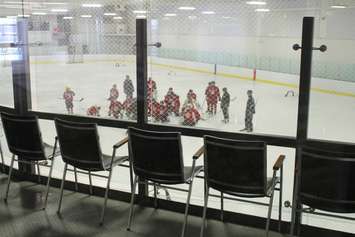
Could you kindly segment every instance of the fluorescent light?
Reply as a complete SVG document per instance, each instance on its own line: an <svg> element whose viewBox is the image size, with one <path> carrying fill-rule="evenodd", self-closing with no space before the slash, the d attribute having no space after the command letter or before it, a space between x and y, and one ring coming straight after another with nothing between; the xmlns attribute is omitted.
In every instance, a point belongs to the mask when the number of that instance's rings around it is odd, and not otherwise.
<svg viewBox="0 0 355 237"><path fill-rule="evenodd" d="M255 12L268 12L271 10L269 9L255 9Z"/></svg>
<svg viewBox="0 0 355 237"><path fill-rule="evenodd" d="M145 14L148 12L145 10L134 10L133 13L138 14Z"/></svg>
<svg viewBox="0 0 355 237"><path fill-rule="evenodd" d="M71 16L67 16L63 17L63 19L73 19L73 17Z"/></svg>
<svg viewBox="0 0 355 237"><path fill-rule="evenodd" d="M112 18L115 20L122 20L123 18L119 16L115 17Z"/></svg>
<svg viewBox="0 0 355 237"><path fill-rule="evenodd" d="M145 19L147 17L144 15L137 15L136 18L139 19Z"/></svg>
<svg viewBox="0 0 355 237"><path fill-rule="evenodd" d="M173 13L168 13L164 15L167 17L173 17L178 15L174 13Z"/></svg>
<svg viewBox="0 0 355 237"><path fill-rule="evenodd" d="M233 17L227 16L222 16L223 19L231 19Z"/></svg>
<svg viewBox="0 0 355 237"><path fill-rule="evenodd" d="M202 14L206 15L210 15L217 14L213 11L203 11Z"/></svg>
<svg viewBox="0 0 355 237"><path fill-rule="evenodd" d="M5 18L12 19L17 18L17 16L8 16Z"/></svg>
<svg viewBox="0 0 355 237"><path fill-rule="evenodd" d="M247 1L246 4L251 5L266 5L266 2L264 1Z"/></svg>
<svg viewBox="0 0 355 237"><path fill-rule="evenodd" d="M68 12L68 9L51 9L51 12Z"/></svg>
<svg viewBox="0 0 355 237"><path fill-rule="evenodd" d="M191 20L197 19L197 16L189 16L187 17Z"/></svg>
<svg viewBox="0 0 355 237"><path fill-rule="evenodd" d="M26 15L25 13L25 15L19 14L18 17L21 17L26 18L30 17L30 15Z"/></svg>
<svg viewBox="0 0 355 237"><path fill-rule="evenodd" d="M32 12L32 15L47 15L47 13L43 12Z"/></svg>
<svg viewBox="0 0 355 237"><path fill-rule="evenodd" d="M91 18L93 16L91 15L81 15L82 18Z"/></svg>
<svg viewBox="0 0 355 237"><path fill-rule="evenodd" d="M102 7L102 4L82 4L82 7L93 8L98 8Z"/></svg>
<svg viewBox="0 0 355 237"><path fill-rule="evenodd" d="M341 9L348 8L344 5L332 5L331 8L337 9Z"/></svg>
<svg viewBox="0 0 355 237"><path fill-rule="evenodd" d="M118 14L114 13L104 13L105 16L116 16Z"/></svg>
<svg viewBox="0 0 355 237"><path fill-rule="evenodd" d="M195 7L183 6L178 8L179 10L183 10L192 11L196 9Z"/></svg>

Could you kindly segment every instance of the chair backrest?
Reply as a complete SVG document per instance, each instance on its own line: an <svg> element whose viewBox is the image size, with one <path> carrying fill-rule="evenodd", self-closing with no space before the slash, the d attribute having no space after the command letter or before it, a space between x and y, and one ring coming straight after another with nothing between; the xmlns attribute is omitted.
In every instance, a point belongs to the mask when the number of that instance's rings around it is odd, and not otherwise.
<svg viewBox="0 0 355 237"><path fill-rule="evenodd" d="M99 138L97 130L97 125L90 123L79 123L60 120L56 118L55 122L62 158L64 162L69 164L77 168L85 170L96 171L104 170L102 158L102 154L101 149L99 142Z"/></svg>
<svg viewBox="0 0 355 237"><path fill-rule="evenodd" d="M317 209L333 212L342 213L355 213L355 146L353 146L353 152L336 149L328 150L323 147L321 149L307 146L302 148L299 173L300 186L299 187L299 196L301 203Z"/></svg>
<svg viewBox="0 0 355 237"><path fill-rule="evenodd" d="M184 169L181 140L181 136L180 133L166 132L155 132L142 130L133 128L129 128L128 132L129 136L129 147L131 164L133 167L135 174L142 178L164 184L176 184L184 182Z"/></svg>
<svg viewBox="0 0 355 237"><path fill-rule="evenodd" d="M42 160L46 159L44 151L44 145L43 145L41 133L39 128L38 119L36 116L25 116L13 115L5 113L1 113L1 118L7 142L10 152L15 155L20 156L24 159L33 160Z"/></svg>
<svg viewBox="0 0 355 237"><path fill-rule="evenodd" d="M205 151L204 156L205 178L209 187L213 188L226 193L242 196L263 197L266 193L266 185L267 181L266 174L266 144L262 142L242 141L225 139L209 136L204 136Z"/></svg>

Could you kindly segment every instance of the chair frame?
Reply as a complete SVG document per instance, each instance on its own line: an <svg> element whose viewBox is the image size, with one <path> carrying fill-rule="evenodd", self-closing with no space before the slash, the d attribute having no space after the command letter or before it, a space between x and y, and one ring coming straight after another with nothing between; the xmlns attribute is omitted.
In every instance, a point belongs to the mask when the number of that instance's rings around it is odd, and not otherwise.
<svg viewBox="0 0 355 237"><path fill-rule="evenodd" d="M105 191L105 195L103 207L101 213L100 221L100 225L101 227L104 223L105 213L107 204L109 189L110 191L110 186L112 175L113 167L114 169L113 163L115 156L116 158L116 153L118 149L128 142L128 137L126 137L113 146L113 153L112 151L111 161L109 169L108 169L104 171L109 171L109 175L107 176L95 174L92 174L91 171L83 172L85 171L77 171L77 168L74 167L73 169L68 169L68 165L69 164L65 163L62 180L61 182L60 195L58 207L57 212L58 215L60 215L63 197L64 187L67 171L69 171L74 172L75 176L76 189L77 191L77 173L85 174L88 175L89 179L89 188L91 196L93 193L92 180L92 176L98 177L105 178L107 179L107 183ZM116 165L119 165L123 163L127 161L125 160L120 163Z"/></svg>
<svg viewBox="0 0 355 237"><path fill-rule="evenodd" d="M54 161L57 155L56 156L57 144L57 138L55 138L55 142L53 147L53 151L51 155L52 156L46 157L44 156L45 159L38 161L25 160L15 159L16 155L12 154L11 162L10 164L8 177L6 191L5 195L4 202L7 203L11 182L11 178L12 176L14 163L15 161L19 163L34 165L37 167L38 182L41 183L40 166L50 168L46 186L46 191L44 204L42 209L45 210L47 206L49 193L50 189L50 182L51 180L54 163ZM1 158L4 166L4 164L3 152L1 146L0 144L0 148ZM38 118L35 116L34 118L38 124ZM51 165L48 165L48 161L50 161Z"/></svg>
<svg viewBox="0 0 355 237"><path fill-rule="evenodd" d="M266 229L266 237L269 237L270 224L272 209L274 197L274 190L279 191L279 199L278 222L278 226L279 232L281 232L282 214L282 208L283 202L282 204L283 182L283 163L285 159L285 155L280 155L276 161L273 167L272 185L269 193L267 193L265 197L269 198L267 217L265 231ZM207 213L208 201L210 194L209 192L210 188L207 183L205 175L204 184L205 191L204 194L204 205L203 210L202 223L200 233L200 237L204 237L204 232L207 225L206 217ZM221 221L224 221L224 193L220 191L221 209ZM201 156L205 153L205 145L203 145L194 156L197 158ZM279 178L277 175L278 170L280 173ZM276 187L279 183L279 188L277 189ZM261 202L260 205L264 205ZM244 196L247 197L249 196Z"/></svg>
<svg viewBox="0 0 355 237"><path fill-rule="evenodd" d="M0 156L1 160L2 164L1 162L2 167L2 171L4 174L5 170L5 164L3 152L1 144L1 141L0 144Z"/></svg>
<svg viewBox="0 0 355 237"><path fill-rule="evenodd" d="M183 225L180 237L184 237L186 233L186 229L188 218L188 213L189 209L192 190L192 189L194 178L203 170L201 169L191 175L191 177L184 183L188 185L188 192L186 206L185 205L184 220ZM147 182L140 181L138 175L134 175L134 179L133 184L131 195L130 209L127 228L127 231L131 231L131 227L133 219L134 209L135 192L136 190L137 184L147 184ZM160 184L156 182L153 182L154 192L154 205L156 209L158 205L157 192L157 191L160 186ZM193 156L192 172L194 172L196 166L196 162L199 157L197 157ZM131 172L133 172L133 166L131 156L130 157L130 162ZM132 149L131 144L129 144L130 154L131 154ZM181 143L180 146L181 148Z"/></svg>

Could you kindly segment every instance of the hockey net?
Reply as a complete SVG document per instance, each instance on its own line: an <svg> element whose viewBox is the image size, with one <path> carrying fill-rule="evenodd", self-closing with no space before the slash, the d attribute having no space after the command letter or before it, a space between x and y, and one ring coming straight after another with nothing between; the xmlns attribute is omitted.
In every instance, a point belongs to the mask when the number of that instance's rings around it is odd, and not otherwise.
<svg viewBox="0 0 355 237"><path fill-rule="evenodd" d="M67 52L68 52L68 56L67 63L69 64L80 63L84 63L84 52L83 45L68 45Z"/></svg>

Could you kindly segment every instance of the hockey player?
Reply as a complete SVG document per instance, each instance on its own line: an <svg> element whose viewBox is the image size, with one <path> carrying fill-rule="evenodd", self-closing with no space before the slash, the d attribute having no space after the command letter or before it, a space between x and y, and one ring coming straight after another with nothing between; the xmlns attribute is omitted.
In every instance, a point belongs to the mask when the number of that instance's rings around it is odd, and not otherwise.
<svg viewBox="0 0 355 237"><path fill-rule="evenodd" d="M151 111L154 103L157 99L157 88L156 83L150 76L147 82L147 100L148 112L148 116L151 116Z"/></svg>
<svg viewBox="0 0 355 237"><path fill-rule="evenodd" d="M167 122L169 122L169 117L168 106L163 102L165 101L161 101L159 105L159 120L164 123Z"/></svg>
<svg viewBox="0 0 355 237"><path fill-rule="evenodd" d="M117 119L122 118L123 116L122 111L124 108L123 104L117 100L112 103L112 108L110 109L112 109L111 113L112 111L112 116Z"/></svg>
<svg viewBox="0 0 355 237"><path fill-rule="evenodd" d="M218 101L220 101L221 100L219 88L216 86L214 81L212 82L210 82L205 92L206 98L206 100L208 108L207 112L215 115L217 111L217 107Z"/></svg>
<svg viewBox="0 0 355 237"><path fill-rule="evenodd" d="M253 97L253 92L252 90L248 90L247 92L248 98L246 109L245 120L245 128L242 130L240 131L253 132L253 117L255 113L255 101Z"/></svg>
<svg viewBox="0 0 355 237"><path fill-rule="evenodd" d="M183 111L183 119L184 117L183 125L190 126L195 126L201 118L200 114L196 108L195 108L194 104L190 103L191 104L187 104Z"/></svg>
<svg viewBox="0 0 355 237"><path fill-rule="evenodd" d="M197 100L197 96L192 89L190 89L187 95L187 100L191 102L196 102Z"/></svg>
<svg viewBox="0 0 355 237"><path fill-rule="evenodd" d="M123 108L124 108L126 112L126 116L131 119L134 120L138 119L137 118L137 99L135 98L130 97L126 99L123 104Z"/></svg>
<svg viewBox="0 0 355 237"><path fill-rule="evenodd" d="M167 95L165 97L164 101L168 109L168 113L170 114L173 113L177 116L179 116L180 106L180 99L178 95L174 93L173 88L169 88Z"/></svg>
<svg viewBox="0 0 355 237"><path fill-rule="evenodd" d="M70 87L66 87L65 90L65 92L63 94L63 98L65 102L66 108L68 112L68 114L73 114L73 102L75 94L74 91L71 90Z"/></svg>
<svg viewBox="0 0 355 237"><path fill-rule="evenodd" d="M96 105L92 105L94 106L89 107L87 111L87 115L90 116L100 117L100 113L101 107Z"/></svg>
<svg viewBox="0 0 355 237"><path fill-rule="evenodd" d="M224 120L223 118L222 122L227 123L229 123L229 113L230 99L230 95L227 90L227 88L223 88L223 93L221 101L221 107L223 114Z"/></svg>
<svg viewBox="0 0 355 237"><path fill-rule="evenodd" d="M127 99L129 97L133 98L133 94L135 89L134 88L132 81L129 76L130 75L126 75L126 78L124 82L124 92L126 96Z"/></svg>
<svg viewBox="0 0 355 237"><path fill-rule="evenodd" d="M112 116L110 115L114 112L113 111L115 104L116 103L119 96L119 93L117 89L117 85L115 84L111 87L110 94L108 99L110 102L109 111L108 116Z"/></svg>

